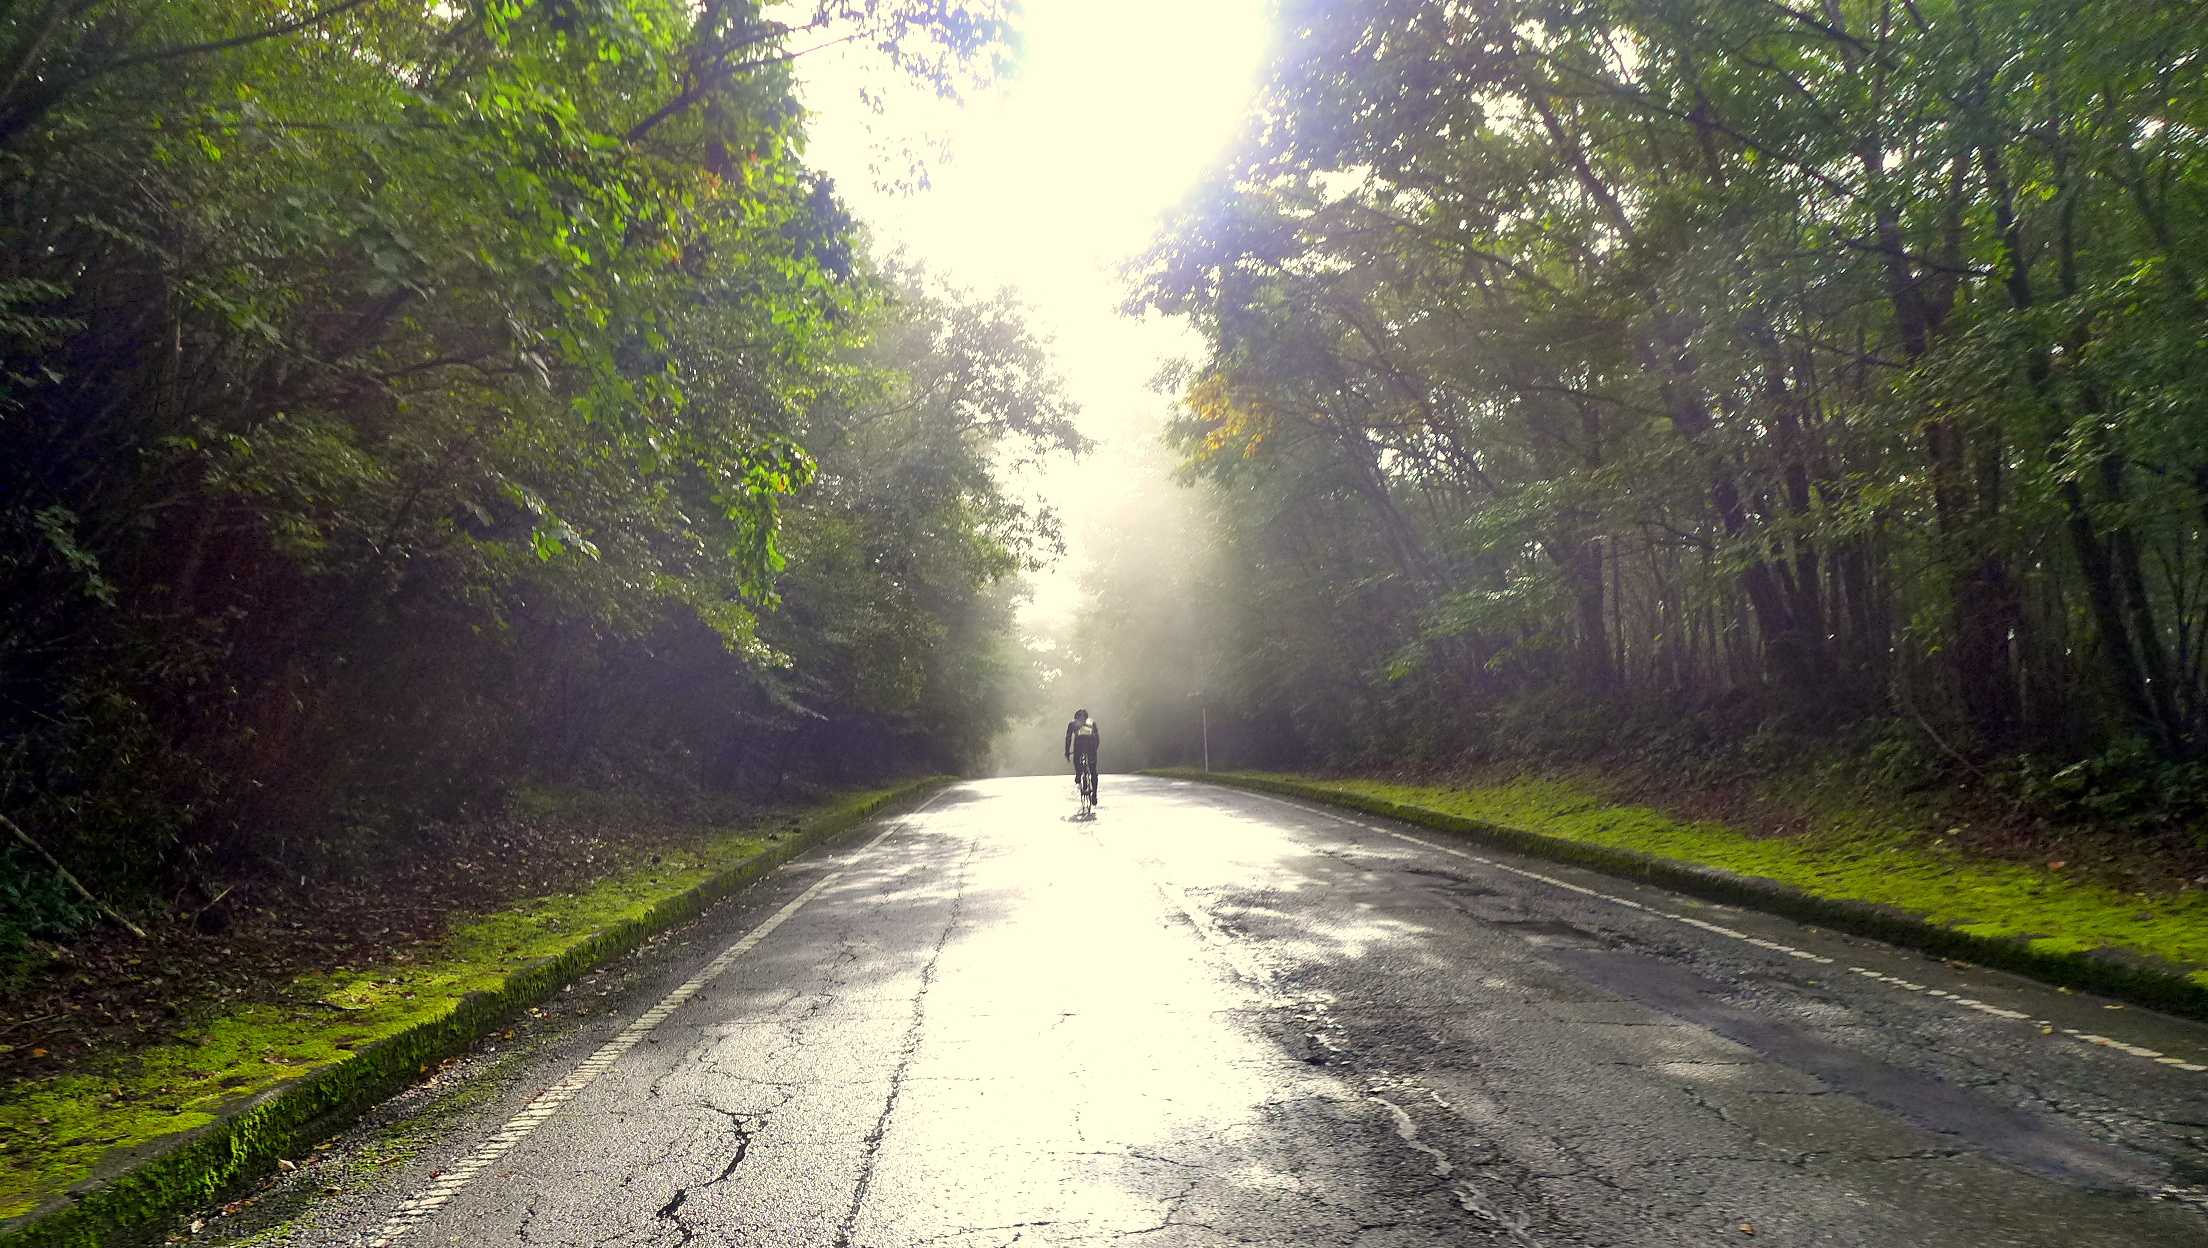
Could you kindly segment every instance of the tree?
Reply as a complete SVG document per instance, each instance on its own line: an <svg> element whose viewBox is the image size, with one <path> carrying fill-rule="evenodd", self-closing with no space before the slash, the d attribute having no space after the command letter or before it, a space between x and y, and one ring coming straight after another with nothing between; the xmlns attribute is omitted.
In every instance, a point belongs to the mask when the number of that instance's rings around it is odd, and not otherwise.
<svg viewBox="0 0 2208 1248"><path fill-rule="evenodd" d="M181 862L286 857L298 843L462 803L529 769L660 767L710 781L778 749L804 680L818 702L910 723L923 705L872 699L855 685L909 661L931 669L918 697L964 695L935 646L996 626L988 585L1039 530L1012 511L971 441L1010 432L1062 447L1075 438L1044 377L961 379L955 393L995 424L911 429L937 472L881 507L837 493L894 457L859 460L856 394L1015 353L1016 311L958 314L990 343L927 341L869 354L874 335L910 333L828 181L806 166L789 65L812 48L857 39L947 93L991 69L1006 47L1005 11L993 0L827 0L799 19L736 0L500 0L454 6L390 0L281 5L251 0L34 0L0 15L0 799L89 875L141 880ZM846 542L871 564L903 558L925 573L856 646L907 645L903 660L859 655L815 675L807 638L771 630L777 602L813 595ZM877 769L932 761L885 750Z"/></svg>
<svg viewBox="0 0 2208 1248"><path fill-rule="evenodd" d="M1193 317L1208 343L1186 391L1180 446L1215 477L1273 479L1279 493L1340 481L1363 506L1314 536L1323 549L1383 558L1385 584L1355 629L1393 639L1388 662L1363 666L1368 700L1395 700L1415 680L1476 708L1451 739L1478 741L1479 708L1568 688L1598 699L1744 694L1837 717L1929 713L1970 748L2080 750L2136 734L2174 758L2201 745L2202 475L2197 473L2201 239L2172 208L2199 196L2198 32L2165 5L1845 1L1817 7L1710 0L1611 0L1601 3L1288 0L1278 8L1284 35L1253 130L1211 188L1161 239L1141 279L1144 302ZM1342 563L1312 562L1303 600L1339 595ZM1428 729L1376 728L1377 743Z"/></svg>

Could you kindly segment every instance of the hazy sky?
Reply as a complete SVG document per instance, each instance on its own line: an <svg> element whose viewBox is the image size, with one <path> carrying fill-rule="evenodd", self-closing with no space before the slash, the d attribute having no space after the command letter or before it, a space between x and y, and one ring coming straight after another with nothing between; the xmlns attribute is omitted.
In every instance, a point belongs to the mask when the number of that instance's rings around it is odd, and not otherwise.
<svg viewBox="0 0 2208 1248"><path fill-rule="evenodd" d="M953 108L911 92L891 95L887 111L874 116L855 100L861 80L878 84L881 70L860 58L825 55L800 61L812 119L809 160L830 173L884 251L901 248L943 276L979 291L1011 286L1034 311L1037 331L1053 341L1059 369L1083 410L1083 430L1106 444L1154 436L1163 408L1148 384L1161 364L1195 349L1192 333L1176 323L1122 317L1120 265L1148 242L1162 213L1183 197L1242 125L1267 37L1262 0L1026 0L1024 54L1012 77ZM1041 486L1067 514L1070 557L1056 574L1039 579L1034 616L1062 616L1078 602L1070 577L1088 541L1080 521L1117 482L1108 450L1069 470L1053 470ZM871 171L879 164L901 168L896 151L937 143L928 190L903 196L880 190Z"/></svg>

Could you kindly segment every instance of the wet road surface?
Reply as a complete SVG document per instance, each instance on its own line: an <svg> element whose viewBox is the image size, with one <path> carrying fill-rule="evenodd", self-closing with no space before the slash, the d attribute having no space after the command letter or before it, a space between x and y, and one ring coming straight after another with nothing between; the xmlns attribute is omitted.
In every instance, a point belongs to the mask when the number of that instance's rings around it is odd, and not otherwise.
<svg viewBox="0 0 2208 1248"><path fill-rule="evenodd" d="M520 1034L395 1103L288 1184L331 1193L254 1239L261 1244L951 1246L1080 1244L1517 1245L2208 1245L2208 1029L1593 875L1471 848L1436 834L1237 791L1173 781L1107 776L1099 819L1074 823L1067 780L973 782L787 868L683 933L583 983Z"/></svg>

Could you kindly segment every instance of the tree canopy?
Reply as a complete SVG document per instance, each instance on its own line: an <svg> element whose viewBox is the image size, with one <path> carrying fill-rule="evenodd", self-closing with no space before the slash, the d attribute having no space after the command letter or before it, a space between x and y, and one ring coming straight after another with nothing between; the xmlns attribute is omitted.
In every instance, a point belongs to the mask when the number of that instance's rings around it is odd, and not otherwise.
<svg viewBox="0 0 2208 1248"><path fill-rule="evenodd" d="M2208 369L2202 279L2208 268L2207 62L2189 5L1996 0L1283 0L1279 45L1247 140L1162 237L1141 273L1141 302L1195 319L1207 348L1185 380L1177 444L1224 501L1217 530L1253 576L1234 616L1245 709L1276 717L1318 754L1448 754L1586 705L1725 706L1741 732L1773 714L1809 722L1899 721L1955 758L2127 750L2174 761L2198 754L2207 728Z"/></svg>
<svg viewBox="0 0 2208 1248"><path fill-rule="evenodd" d="M688 0L31 0L0 16L0 805L90 876L139 881L192 862L277 859L327 837L365 837L474 800L512 777L655 775L726 784L960 766L1002 714L976 637L1002 625L1013 573L1052 548L1051 518L1004 484L1005 444L1032 455L1079 450L1072 410L1014 302L979 298L871 257L829 179L807 165L792 65L812 49L853 42L946 94L989 76L1007 51L1006 7L995 0L822 0L815 8Z"/></svg>

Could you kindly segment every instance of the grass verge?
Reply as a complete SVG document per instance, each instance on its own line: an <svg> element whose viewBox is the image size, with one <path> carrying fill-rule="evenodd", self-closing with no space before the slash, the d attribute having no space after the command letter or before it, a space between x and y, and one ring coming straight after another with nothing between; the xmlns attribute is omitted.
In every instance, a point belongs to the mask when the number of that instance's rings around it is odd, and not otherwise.
<svg viewBox="0 0 2208 1248"><path fill-rule="evenodd" d="M849 794L800 813L794 827L763 834L727 833L674 860L623 870L575 892L528 901L458 926L426 958L299 980L290 995L310 1009L251 1002L223 1013L178 1042L145 1050L110 1068L26 1081L0 1092L0 1248L95 1248L116 1243L160 1216L213 1196L382 1098L583 972L674 926L803 850L942 783L930 780Z"/></svg>
<svg viewBox="0 0 2208 1248"><path fill-rule="evenodd" d="M1647 806L1616 804L1570 782L1531 778L1484 786L1448 786L1257 773L1203 773L1176 769L1154 774L1216 782L1314 800L1459 834L1503 848L1651 882L1687 893L1794 917L1937 954L2024 973L2062 986L2088 989L2186 1016L2208 1020L2208 892L2130 893L2042 868L1973 858L1901 829L1828 821L1793 837L1758 837L1719 823L1678 818Z"/></svg>

